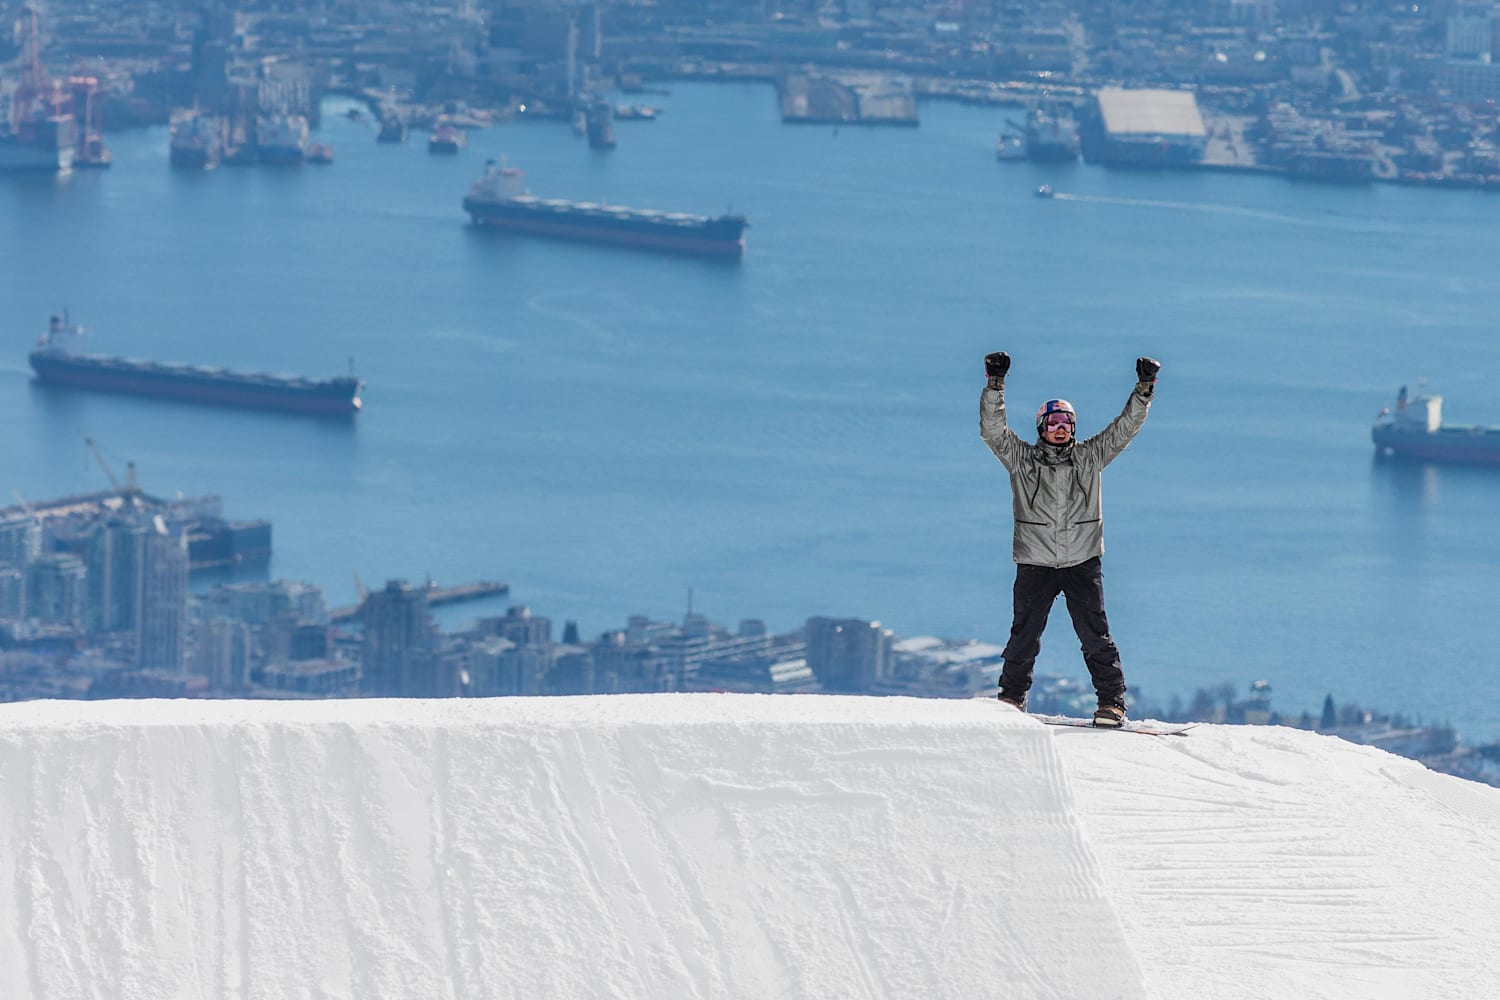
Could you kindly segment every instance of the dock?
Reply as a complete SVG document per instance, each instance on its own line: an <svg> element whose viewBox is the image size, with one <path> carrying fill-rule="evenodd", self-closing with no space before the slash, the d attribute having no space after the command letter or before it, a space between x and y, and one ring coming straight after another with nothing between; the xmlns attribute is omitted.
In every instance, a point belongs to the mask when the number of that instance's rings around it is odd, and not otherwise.
<svg viewBox="0 0 1500 1000"><path fill-rule="evenodd" d="M441 587L429 581L424 589L429 607L459 603L509 594L509 584L491 581L479 581L448 587ZM334 623L346 623L359 619L361 604L330 609L330 621Z"/></svg>

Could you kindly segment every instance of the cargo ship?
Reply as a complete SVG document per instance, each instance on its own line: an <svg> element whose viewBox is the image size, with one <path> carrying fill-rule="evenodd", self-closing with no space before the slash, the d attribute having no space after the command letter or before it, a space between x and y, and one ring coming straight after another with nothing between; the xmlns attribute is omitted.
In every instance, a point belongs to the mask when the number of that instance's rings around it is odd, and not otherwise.
<svg viewBox="0 0 1500 1000"><path fill-rule="evenodd" d="M22 68L20 79L9 95L8 114L0 123L0 172L27 171L67 174L74 165L78 126L71 95L58 83L48 77L41 65L37 9L25 6L21 19L15 26L21 34L23 54L19 62Z"/></svg>
<svg viewBox="0 0 1500 1000"><path fill-rule="evenodd" d="M225 127L223 119L193 111L178 116L172 121L169 149L169 161L172 166L189 169L208 170L214 169L223 157L225 149Z"/></svg>
<svg viewBox="0 0 1500 1000"><path fill-rule="evenodd" d="M57 116L33 123L24 131L0 131L0 171L31 171L57 173L69 173L73 165L74 147L72 138L73 122L71 116Z"/></svg>
<svg viewBox="0 0 1500 1000"><path fill-rule="evenodd" d="M476 182L461 204L475 225L557 238L712 256L738 256L743 253L746 218L728 213L717 217L636 209L536 197L526 192L522 170L490 161L482 178Z"/></svg>
<svg viewBox="0 0 1500 1000"><path fill-rule="evenodd" d="M600 149L614 149L616 145L616 137L613 122L613 109L606 101L596 101L590 105L586 112L586 131L588 142L591 148Z"/></svg>
<svg viewBox="0 0 1500 1000"><path fill-rule="evenodd" d="M383 118L375 140L380 143L405 143L408 132L405 122L394 112L390 112Z"/></svg>
<svg viewBox="0 0 1500 1000"><path fill-rule="evenodd" d="M261 163L273 165L291 165L303 162L308 141L309 127L305 116L293 114L262 115L257 121L256 132L256 143Z"/></svg>
<svg viewBox="0 0 1500 1000"><path fill-rule="evenodd" d="M1078 159L1081 149L1080 133L1077 123L1071 116L1034 107L1028 114L1025 131L1027 157L1034 161L1045 162L1073 162Z"/></svg>
<svg viewBox="0 0 1500 1000"><path fill-rule="evenodd" d="M149 397L173 399L209 404L312 414L351 415L360 411L362 380L352 376L323 379L229 370L224 368L162 363L82 353L85 332L82 327L72 324L65 313L51 318L48 331L42 336L28 358L38 380L43 383Z"/></svg>
<svg viewBox="0 0 1500 1000"><path fill-rule="evenodd" d="M1378 456L1437 463L1490 464L1500 465L1500 427L1444 425L1441 418L1442 396L1422 394L1409 398L1404 385L1398 395L1394 408L1382 408L1372 428L1372 439Z"/></svg>

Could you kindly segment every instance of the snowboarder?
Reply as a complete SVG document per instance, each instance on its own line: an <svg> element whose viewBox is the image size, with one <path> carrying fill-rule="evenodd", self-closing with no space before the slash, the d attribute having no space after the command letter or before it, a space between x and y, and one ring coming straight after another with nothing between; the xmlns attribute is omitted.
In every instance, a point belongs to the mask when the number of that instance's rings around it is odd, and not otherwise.
<svg viewBox="0 0 1500 1000"><path fill-rule="evenodd" d="M1145 356L1136 361L1137 382L1122 412L1101 432L1085 440L1076 441L1076 412L1065 399L1049 399L1036 411L1037 444L1024 443L1008 426L1003 385L1011 362L1007 352L995 352L984 356L987 383L980 400L980 437L1010 473L1014 515L1013 558L1017 565L1012 623L997 697L1024 711L1042 635L1054 600L1063 595L1098 697L1094 726L1121 727L1126 718L1126 686L1117 647L1110 635L1104 607L1101 560L1103 552L1101 471L1128 446L1145 422L1161 364Z"/></svg>

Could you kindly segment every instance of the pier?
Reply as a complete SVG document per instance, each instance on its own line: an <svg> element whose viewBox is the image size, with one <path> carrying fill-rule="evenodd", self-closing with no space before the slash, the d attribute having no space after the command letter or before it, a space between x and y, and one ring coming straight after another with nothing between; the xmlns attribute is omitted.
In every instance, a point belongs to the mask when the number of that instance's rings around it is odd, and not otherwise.
<svg viewBox="0 0 1500 1000"><path fill-rule="evenodd" d="M423 588L429 607L458 603L509 594L509 584L491 581L479 581L448 587L441 587L430 581ZM334 623L347 623L358 619L363 604L330 609L330 621Z"/></svg>

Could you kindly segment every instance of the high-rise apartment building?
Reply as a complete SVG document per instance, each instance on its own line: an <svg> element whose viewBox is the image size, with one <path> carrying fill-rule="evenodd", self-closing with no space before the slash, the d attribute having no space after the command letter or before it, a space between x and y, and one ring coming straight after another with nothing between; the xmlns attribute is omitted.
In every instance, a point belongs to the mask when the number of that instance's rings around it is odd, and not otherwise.
<svg viewBox="0 0 1500 1000"><path fill-rule="evenodd" d="M187 537L183 532L170 530L159 516L145 524L142 538L139 583L136 598L136 662L138 667L174 671L184 670L185 638L187 613L188 577L190 563Z"/></svg>
<svg viewBox="0 0 1500 1000"><path fill-rule="evenodd" d="M19 620L26 616L26 571L19 566L0 565L0 619Z"/></svg>
<svg viewBox="0 0 1500 1000"><path fill-rule="evenodd" d="M428 608L426 590L411 588L404 580L392 580L381 590L369 593L362 606L364 633L361 661L363 673L362 689L365 694L387 697L433 697L439 686L434 682L436 633Z"/></svg>
<svg viewBox="0 0 1500 1000"><path fill-rule="evenodd" d="M220 617L211 617L198 622L193 630L194 638L191 662L192 672L206 677L211 691L218 693L233 693L245 690L249 686L250 660L252 643L250 627L242 622Z"/></svg>
<svg viewBox="0 0 1500 1000"><path fill-rule="evenodd" d="M824 689L829 692L856 692L864 690L871 682L885 677L890 673L892 660L892 635L878 623L856 619L836 619L815 617L807 620L805 627L808 664Z"/></svg>
<svg viewBox="0 0 1500 1000"><path fill-rule="evenodd" d="M81 631L85 628L87 617L87 571L83 562L74 555L62 553L50 553L39 556L26 569L26 614L44 624L61 626Z"/></svg>
<svg viewBox="0 0 1500 1000"><path fill-rule="evenodd" d="M0 519L0 565L23 566L35 559L40 553L42 531L40 525L34 517L23 515Z"/></svg>
<svg viewBox="0 0 1500 1000"><path fill-rule="evenodd" d="M96 633L105 632L134 631L137 627L137 603L147 527L136 517L118 517L97 524L88 538L85 557L88 570L89 610L88 630Z"/></svg>

